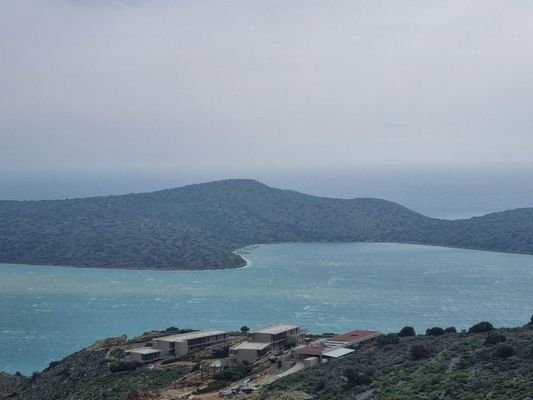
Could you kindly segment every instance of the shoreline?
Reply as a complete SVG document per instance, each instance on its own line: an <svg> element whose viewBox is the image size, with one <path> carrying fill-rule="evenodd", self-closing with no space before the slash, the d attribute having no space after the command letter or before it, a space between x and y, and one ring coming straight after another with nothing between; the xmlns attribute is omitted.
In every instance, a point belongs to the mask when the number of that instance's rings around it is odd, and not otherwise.
<svg viewBox="0 0 533 400"><path fill-rule="evenodd" d="M533 256L533 253L498 250L493 250L481 248L467 247L450 246L435 244L428 244L416 242L375 241L318 241L310 242L305 241L301 242L271 242L246 245L231 252L241 258L244 262L243 266L212 268L199 268L195 269L187 268L161 268L139 267L110 267L88 266L40 264L12 263L0 261L0 268L5 265L15 266L38 267L50 267L65 268L86 269L109 270L149 271L160 272L190 272L236 270L245 269L253 265L250 259L245 257L249 252L254 250L260 246L269 245L288 245L301 244L305 245L322 244L388 244L407 245L434 248L497 253L522 256Z"/></svg>
<svg viewBox="0 0 533 400"><path fill-rule="evenodd" d="M97 346L99 342L103 342L108 339L115 339L116 336L104 337L96 339L91 343L63 356L60 356L56 359L43 362L43 367L35 369L33 372L41 373L49 368L49 364L53 362L60 362L73 355L83 351L88 351L95 346ZM517 322L517 326L498 325L493 323L493 331L520 331L524 330L528 331L533 329L533 321L521 325ZM334 329L326 329L321 331L323 332L306 330L306 335L310 337L328 337L340 334L342 330ZM451 325L458 330L450 334L457 335L465 335L484 334L484 332L476 333L468 333L468 327L477 323L473 321L469 324L461 326L456 324ZM9 370L0 370L0 375L4 374L14 376L18 373L25 377L30 377L32 373L26 373L18 371L12 372ZM391 334L397 334L401 330L401 326L407 326L399 323L398 328L388 332L382 332L373 328L367 328L374 330L382 335ZM171 336L170 332L158 330L147 330L144 332L157 332L162 333L162 336ZM424 333L423 329L419 329L419 332L413 337L432 337L426 333ZM128 337L128 344L142 337L143 333L136 336ZM228 335L238 333L237 331L227 331ZM203 329L193 329L198 331Z"/></svg>

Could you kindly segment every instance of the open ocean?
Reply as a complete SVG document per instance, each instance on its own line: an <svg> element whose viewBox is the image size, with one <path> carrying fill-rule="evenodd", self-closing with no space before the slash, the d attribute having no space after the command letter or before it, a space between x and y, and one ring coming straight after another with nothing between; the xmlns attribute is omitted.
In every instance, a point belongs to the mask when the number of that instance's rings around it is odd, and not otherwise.
<svg viewBox="0 0 533 400"><path fill-rule="evenodd" d="M0 264L0 370L29 374L99 339L122 334L135 335L151 329L163 329L173 325L182 328L217 328L237 331L243 324L253 328L273 322L299 323L313 333L340 332L355 329L374 329L389 333L411 324L419 333L432 326L455 326L460 330L482 320L489 320L497 326L514 326L526 324L533 312L533 256L399 244L321 243L262 245L242 251L250 263L248 267L234 270L169 272L67 268Z"/></svg>

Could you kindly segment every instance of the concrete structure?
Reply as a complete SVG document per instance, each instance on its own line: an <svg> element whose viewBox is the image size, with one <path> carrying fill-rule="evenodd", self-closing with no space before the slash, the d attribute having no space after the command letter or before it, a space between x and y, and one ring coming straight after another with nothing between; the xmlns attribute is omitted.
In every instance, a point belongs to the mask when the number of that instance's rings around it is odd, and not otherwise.
<svg viewBox="0 0 533 400"><path fill-rule="evenodd" d="M271 351L278 351L283 348L289 343L299 344L303 342L304 332L300 326L288 324L274 324L249 332L249 340L241 343L230 350L230 355L231 363L235 364L245 362L253 363Z"/></svg>
<svg viewBox="0 0 533 400"><path fill-rule="evenodd" d="M309 345L297 347L293 352L296 359L305 361L308 358L313 357L317 357L321 362L325 362L329 359L342 357L353 352L353 349L347 349L346 347L370 340L380 335L380 333L375 331L367 331L355 330L323 340L320 340Z"/></svg>
<svg viewBox="0 0 533 400"><path fill-rule="evenodd" d="M133 361L137 361L143 363L147 363L159 360L161 357L161 350L155 349L151 347L144 347L125 351L129 360Z"/></svg>
<svg viewBox="0 0 533 400"><path fill-rule="evenodd" d="M375 331L357 330L345 333L329 338L325 342L326 346L330 347L341 346L350 346L366 341L373 339L381 334L379 332Z"/></svg>
<svg viewBox="0 0 533 400"><path fill-rule="evenodd" d="M185 355L192 352L198 351L210 346L226 341L228 338L226 332L222 331L214 330L212 331L201 331L175 335L162 337L153 340L153 348L161 351L161 357Z"/></svg>
<svg viewBox="0 0 533 400"><path fill-rule="evenodd" d="M300 360L304 360L310 357L315 357L320 358L325 351L332 350L320 342L318 342L305 346L298 347L294 349L293 354L295 358Z"/></svg>
<svg viewBox="0 0 533 400"><path fill-rule="evenodd" d="M309 358L305 358L303 362L304 362L304 368L311 368L319 365L320 361L319 357L307 357Z"/></svg>
<svg viewBox="0 0 533 400"><path fill-rule="evenodd" d="M249 342L245 341L237 345L230 349L230 357L234 364L246 362L251 363L255 362L262 357L266 355L270 351L271 347L271 343L259 343Z"/></svg>
<svg viewBox="0 0 533 400"><path fill-rule="evenodd" d="M329 347L322 343L318 343L305 346L297 347L293 352L295 359L304 361L310 358L315 358L321 362L325 362L332 358L339 358L351 353L355 350L347 348L341 346Z"/></svg>
<svg viewBox="0 0 533 400"><path fill-rule="evenodd" d="M338 358L342 357L346 355L354 352L355 350L347 348L342 347L334 349L322 352L322 357L327 359Z"/></svg>
<svg viewBox="0 0 533 400"><path fill-rule="evenodd" d="M292 342L296 344L302 343L305 333L300 326L287 324L275 324L273 325L267 326L250 332L250 341L256 343L270 343L274 351L284 348L286 344Z"/></svg>

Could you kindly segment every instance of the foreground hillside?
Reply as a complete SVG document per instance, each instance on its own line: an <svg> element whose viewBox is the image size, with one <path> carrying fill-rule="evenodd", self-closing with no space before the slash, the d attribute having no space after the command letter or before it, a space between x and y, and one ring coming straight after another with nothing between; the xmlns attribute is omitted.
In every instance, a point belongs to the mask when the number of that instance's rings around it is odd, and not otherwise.
<svg viewBox="0 0 533 400"><path fill-rule="evenodd" d="M12 399L17 400L125 400L131 398L132 393L139 392L157 390L169 385L189 372L190 368L156 369L142 368L134 370L115 372L110 371L111 365L116 364L117 356L113 353L114 345L110 344L93 346L73 354L58 362L54 362L46 369L29 377L0 374L0 400Z"/></svg>
<svg viewBox="0 0 533 400"><path fill-rule="evenodd" d="M349 200L322 198L291 191L274 189L252 180L227 180L150 193L53 201L0 201L0 262L88 267L179 269L229 268L243 266L245 261L232 251L250 244L280 242L343 241L384 241L438 245L523 253L533 253L533 209L519 209L467 220L447 221L425 217L397 204L383 200L366 198Z"/></svg>
<svg viewBox="0 0 533 400"><path fill-rule="evenodd" d="M141 366L125 362L124 346L136 344L118 338L108 339L51 364L48 368L30 377L0 373L0 400L173 400L190 398L190 393L208 393L205 398L214 399L234 382L255 380L260 383L257 392L246 395L241 393L234 398L256 400L411 400L415 399L464 400L530 400L533 392L533 322L524 328L498 329L482 332L456 333L451 330L433 329L427 335L400 337L395 334L383 335L372 341L355 345L354 352L342 358L283 377L276 375L284 370L275 371L276 364L266 360L247 366L227 369L217 374L208 375L209 368L199 369L200 362L210 366L214 356L224 348L208 349L203 353L196 353L183 359L174 359L153 365ZM268 368L275 369L271 376Z"/></svg>
<svg viewBox="0 0 533 400"><path fill-rule="evenodd" d="M305 370L279 380L264 388L256 400L306 399L323 400L414 400L419 399L460 400L529 400L533 398L533 326L523 328L495 330L489 333L450 333L439 336L421 336L400 338L398 343L384 345L379 342L361 344L354 353L346 357L315 368Z"/></svg>

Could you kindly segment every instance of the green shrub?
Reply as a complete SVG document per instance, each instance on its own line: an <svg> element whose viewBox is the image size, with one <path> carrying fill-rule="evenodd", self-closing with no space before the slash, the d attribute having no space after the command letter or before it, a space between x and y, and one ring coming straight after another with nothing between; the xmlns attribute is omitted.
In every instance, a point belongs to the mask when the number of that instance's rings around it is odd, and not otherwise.
<svg viewBox="0 0 533 400"><path fill-rule="evenodd" d="M477 324L476 324L469 328L468 333L482 333L492 331L494 328L492 324L486 321L484 321Z"/></svg>
<svg viewBox="0 0 533 400"><path fill-rule="evenodd" d="M169 332L179 332L179 328L173 326L166 328L166 330L164 331Z"/></svg>
<svg viewBox="0 0 533 400"><path fill-rule="evenodd" d="M385 335L381 335L377 337L376 342L378 346L379 347L383 347L387 345L391 345L398 344L399 340L398 335L392 333Z"/></svg>
<svg viewBox="0 0 533 400"><path fill-rule="evenodd" d="M533 359L533 345L531 346L527 349L525 353L525 357L529 359Z"/></svg>
<svg viewBox="0 0 533 400"><path fill-rule="evenodd" d="M361 385L366 385L372 383L372 376L365 373L358 373L354 368L348 368L344 370L343 375L347 378L347 382L344 389L349 389Z"/></svg>
<svg viewBox="0 0 533 400"><path fill-rule="evenodd" d="M320 378L316 383L314 387L314 390L318 392L324 390L327 384L327 383L326 379L322 378Z"/></svg>
<svg viewBox="0 0 533 400"><path fill-rule="evenodd" d="M436 336L443 335L444 333L444 329L440 327L433 327L426 330L426 335L429 336Z"/></svg>
<svg viewBox="0 0 533 400"><path fill-rule="evenodd" d="M452 326L453 327L448 327L444 329L444 333L448 334L453 333L457 333L457 329L456 328Z"/></svg>
<svg viewBox="0 0 533 400"><path fill-rule="evenodd" d="M109 366L109 370L113 373L125 371L132 371L142 366L143 364L137 361L122 361L124 362L119 362L110 364Z"/></svg>
<svg viewBox="0 0 533 400"><path fill-rule="evenodd" d="M496 355L500 358L507 358L512 356L516 353L513 347L509 345L505 344L500 344L496 349Z"/></svg>
<svg viewBox="0 0 533 400"><path fill-rule="evenodd" d="M416 333L414 328L410 326L404 326L406 327L402 328L398 334L398 337L403 337L416 336Z"/></svg>
<svg viewBox="0 0 533 400"><path fill-rule="evenodd" d="M492 333L494 334L489 334L486 338L484 344L487 345L494 345L500 343L502 343L506 341L506 337L503 335L496 333Z"/></svg>
<svg viewBox="0 0 533 400"><path fill-rule="evenodd" d="M427 358L431 356L432 352L431 348L428 346L421 344L416 344L411 347L410 351L411 357L414 360L419 360Z"/></svg>
<svg viewBox="0 0 533 400"><path fill-rule="evenodd" d="M214 378L218 381L234 382L244 378L252 372L252 368L246 365L242 365L234 368L229 368L215 374Z"/></svg>
<svg viewBox="0 0 533 400"><path fill-rule="evenodd" d="M60 361L53 361L49 363L48 369L54 368L56 366L60 364Z"/></svg>
<svg viewBox="0 0 533 400"><path fill-rule="evenodd" d="M126 357L126 353L123 349L119 348L118 348L111 350L109 353L109 357L117 359L122 359Z"/></svg>

